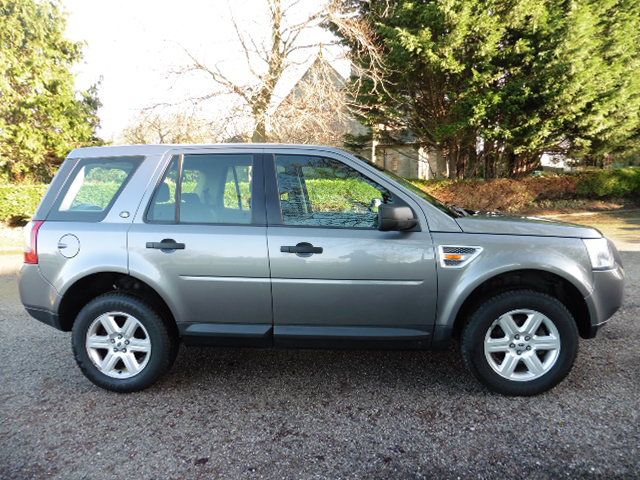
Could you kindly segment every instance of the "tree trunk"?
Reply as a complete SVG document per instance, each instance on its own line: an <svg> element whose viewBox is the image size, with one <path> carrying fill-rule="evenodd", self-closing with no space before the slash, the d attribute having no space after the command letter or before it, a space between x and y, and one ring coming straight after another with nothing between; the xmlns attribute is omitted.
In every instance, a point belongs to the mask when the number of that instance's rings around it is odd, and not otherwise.
<svg viewBox="0 0 640 480"><path fill-rule="evenodd" d="M450 149L448 152L447 157L447 177L451 179L455 179L456 177L456 173L457 161L455 153Z"/></svg>
<svg viewBox="0 0 640 480"><path fill-rule="evenodd" d="M506 167L506 171L509 177L513 177L517 176L518 172L518 159L512 147L510 145L505 147Z"/></svg>
<svg viewBox="0 0 640 480"><path fill-rule="evenodd" d="M266 126L264 118L257 121L252 135L251 142L254 143L264 143L267 141L266 130Z"/></svg>
<svg viewBox="0 0 640 480"><path fill-rule="evenodd" d="M264 98L253 105L252 110L252 114L255 124L251 139L251 142L256 143L264 143L267 141L266 126L266 113L269 103L270 96L263 93Z"/></svg>

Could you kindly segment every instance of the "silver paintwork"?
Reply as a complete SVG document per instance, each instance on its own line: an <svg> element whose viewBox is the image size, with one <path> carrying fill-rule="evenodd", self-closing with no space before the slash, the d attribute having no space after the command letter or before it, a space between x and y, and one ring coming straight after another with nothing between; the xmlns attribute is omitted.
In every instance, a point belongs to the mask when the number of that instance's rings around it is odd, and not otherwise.
<svg viewBox="0 0 640 480"><path fill-rule="evenodd" d="M267 248L266 227L250 226L178 225L148 224L136 221L131 227L128 234L129 267L133 275L153 286L165 300L176 317L194 322L251 323L271 324L271 289L269 275L269 262L266 254ZM147 241L160 241L166 238L173 238L186 244L187 248L167 253L160 250L145 248Z"/></svg>
<svg viewBox="0 0 640 480"><path fill-rule="evenodd" d="M596 229L579 225L532 217L518 217L487 215L476 215L457 219L458 223L465 233L476 233L496 235L513 235L532 236L574 238L602 238L601 233Z"/></svg>
<svg viewBox="0 0 640 480"><path fill-rule="evenodd" d="M455 318L462 304L461 299L466 299L481 284L495 276L512 271L521 270L538 270L552 273L572 283L586 299L590 311L594 306L591 301L594 290L593 275L587 253L580 239L574 238L539 237L509 235L466 234L462 237L471 245L481 245L484 252L464 269L439 269L438 274L439 289L437 325L450 325L451 319ZM433 233L435 244L452 244L459 243L461 235L453 234Z"/></svg>
<svg viewBox="0 0 640 480"><path fill-rule="evenodd" d="M121 312L107 312L94 320L87 330L85 345L87 353L92 362L100 372L110 377L120 379L130 378L142 372L149 362L152 347L150 338L147 331L142 323L132 315Z"/></svg>
<svg viewBox="0 0 640 480"><path fill-rule="evenodd" d="M389 327L401 324L428 324L427 319L434 318L436 313L437 290L434 251L429 232L415 232L407 233L364 230L277 227L269 229L269 254L272 278L273 314L276 335L280 326L291 325L320 326L328 324L350 326ZM279 245L293 245L304 240L324 248L324 254L304 258L280 252Z"/></svg>
<svg viewBox="0 0 640 480"><path fill-rule="evenodd" d="M487 331L484 340L484 351L487 362L496 373L502 377L514 381L530 381L541 377L554 367L559 355L561 346L560 335L553 321L540 312L528 309L520 309L507 312L494 321ZM514 318L518 315L525 315L526 319L520 327ZM503 334L495 336L497 331Z"/></svg>
<svg viewBox="0 0 640 480"><path fill-rule="evenodd" d="M484 282L497 275L516 270L538 270L556 274L573 284L585 299L591 325L599 325L611 316L622 302L624 271L615 248L616 266L611 270L593 272L582 238L599 238L602 234L593 228L532 219L489 216L454 218L385 175L340 149L318 146L253 144L223 145L164 145L97 147L73 150L59 171L34 217L45 221L60 190L78 159L140 155L146 157L101 223L46 221L38 233L40 265L24 265L20 274L20 295L25 306L57 315L62 298L73 284L92 273L111 272L126 274L145 282L163 298L179 325L194 322L230 324L255 324L272 326L276 337L280 327L352 327L393 328L402 326L430 332L451 327L464 301ZM144 223L144 211L172 155L191 153L278 153L328 156L351 166L393 192L413 209L421 230L413 232L382 232L369 230L253 225L166 225ZM436 255L439 245L478 246L482 253L461 268L443 268ZM280 252L279 245L295 245L301 241L324 247L324 254L305 257ZM145 248L146 241L158 241L168 237L187 244L187 249L168 253ZM58 241L69 233L78 238L79 253L67 259L58 248Z"/></svg>

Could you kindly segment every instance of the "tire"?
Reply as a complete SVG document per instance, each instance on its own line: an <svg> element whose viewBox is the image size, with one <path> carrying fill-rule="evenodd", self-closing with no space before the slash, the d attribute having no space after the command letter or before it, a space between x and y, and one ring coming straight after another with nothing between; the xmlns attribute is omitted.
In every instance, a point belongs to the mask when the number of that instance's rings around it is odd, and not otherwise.
<svg viewBox="0 0 640 480"><path fill-rule="evenodd" d="M108 293L95 298L80 311L74 323L72 333L72 346L76 362L85 376L97 386L111 391L123 393L143 390L157 381L171 366L177 354L178 343L174 328L144 301L136 297L120 293Z"/></svg>
<svg viewBox="0 0 640 480"><path fill-rule="evenodd" d="M503 395L528 396L539 394L552 388L565 378L571 370L577 354L579 338L576 322L564 304L552 296L531 290L518 290L499 294L483 303L472 314L461 336L461 352L465 364L477 379L490 389ZM532 334L530 329L536 329Z"/></svg>

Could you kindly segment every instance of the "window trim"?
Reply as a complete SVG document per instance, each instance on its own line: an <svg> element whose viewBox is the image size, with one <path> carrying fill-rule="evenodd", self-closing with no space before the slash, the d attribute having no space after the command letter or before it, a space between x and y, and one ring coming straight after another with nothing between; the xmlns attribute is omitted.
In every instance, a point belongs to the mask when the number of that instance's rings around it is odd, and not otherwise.
<svg viewBox="0 0 640 480"><path fill-rule="evenodd" d="M56 197L48 214L46 220L51 221L63 221L97 223L102 222L110 212L112 208L143 162L146 157L139 155L125 155L121 156L99 157L90 157L78 159L73 168L66 178ZM106 164L110 162L128 162L132 164L133 168L127 177L114 194L109 203L102 211L86 211L72 210L60 211L59 209L76 177L81 169L90 164Z"/></svg>
<svg viewBox="0 0 640 480"><path fill-rule="evenodd" d="M409 204L402 198L395 191L359 169L328 152L321 152L312 151L303 153L301 152L290 153L272 152L265 154L265 160L264 173L266 183L267 219L269 227L301 228L306 229L313 228L318 229L341 230L368 231L380 231L374 227L363 227L323 225L292 225L284 223L282 215L276 167L276 155L281 156L313 157L330 159L356 171L362 176L391 193L400 206L405 206L410 207L415 217L419 220L417 225L412 229L405 232L416 232L421 231L420 222L420 218L416 213L415 208Z"/></svg>
<svg viewBox="0 0 640 480"><path fill-rule="evenodd" d="M264 191L263 154L256 152L248 152L234 151L232 152L173 152L168 156L168 160L157 180L145 208L142 220L144 224L159 225L184 225L207 226L245 226L249 227L266 226L265 199ZM251 212L251 223L215 222L193 222L179 221L181 197L184 155L193 156L199 155L216 156L250 156L252 160L253 174L251 185L251 197L252 201ZM170 168L175 157L178 157L178 172L175 196L176 200L175 216L173 221L150 220L149 215L155 195Z"/></svg>

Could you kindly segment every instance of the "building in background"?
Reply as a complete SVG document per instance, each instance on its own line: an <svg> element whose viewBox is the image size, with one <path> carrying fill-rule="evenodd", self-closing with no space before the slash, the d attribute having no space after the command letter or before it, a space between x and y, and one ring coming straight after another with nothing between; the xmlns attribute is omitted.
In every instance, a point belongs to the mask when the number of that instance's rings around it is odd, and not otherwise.
<svg viewBox="0 0 640 480"><path fill-rule="evenodd" d="M270 141L284 143L318 144L345 147L366 158L376 165L406 178L431 179L447 176L446 163L443 159L421 147L412 133L407 131L392 131L382 126L370 129L358 121L349 110L346 88L347 81L331 64L322 53L321 48L319 54L281 102L275 106L269 118L268 134Z"/></svg>

